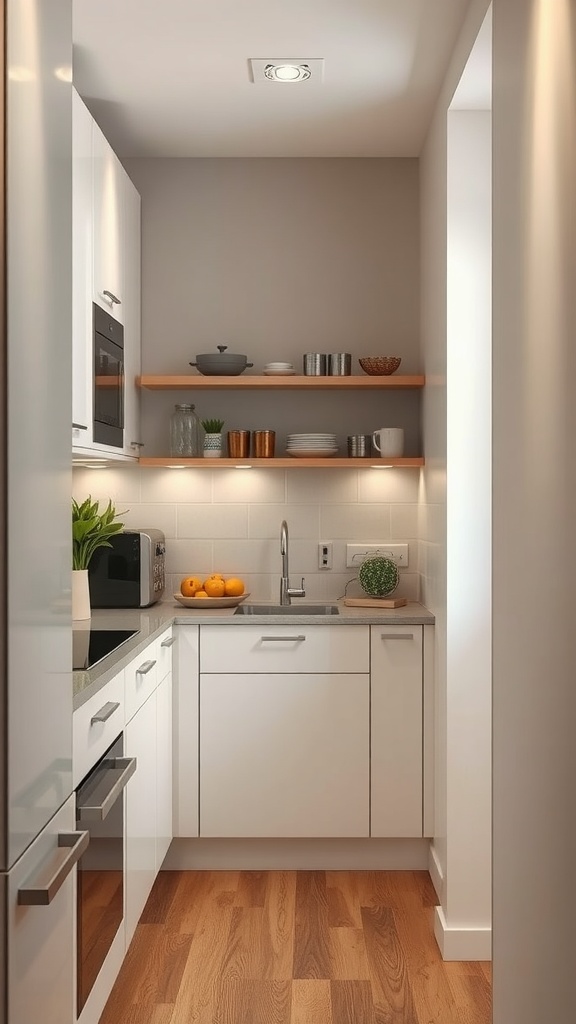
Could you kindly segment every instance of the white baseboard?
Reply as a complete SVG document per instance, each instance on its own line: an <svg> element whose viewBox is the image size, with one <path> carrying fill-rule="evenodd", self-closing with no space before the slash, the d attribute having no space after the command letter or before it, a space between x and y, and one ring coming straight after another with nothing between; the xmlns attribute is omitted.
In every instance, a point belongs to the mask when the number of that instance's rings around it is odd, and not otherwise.
<svg viewBox="0 0 576 1024"><path fill-rule="evenodd" d="M400 870L427 870L429 839L387 840L383 839L351 840L328 839L306 840L174 839L162 866L166 870Z"/></svg>
<svg viewBox="0 0 576 1024"><path fill-rule="evenodd" d="M429 850L428 865L428 869L432 883L439 901L442 905L443 900L444 886L444 878L443 871L435 847L431 843Z"/></svg>
<svg viewBox="0 0 576 1024"><path fill-rule="evenodd" d="M492 957L492 928L449 928L442 907L438 906L435 908L434 923L434 934L444 961L489 961Z"/></svg>

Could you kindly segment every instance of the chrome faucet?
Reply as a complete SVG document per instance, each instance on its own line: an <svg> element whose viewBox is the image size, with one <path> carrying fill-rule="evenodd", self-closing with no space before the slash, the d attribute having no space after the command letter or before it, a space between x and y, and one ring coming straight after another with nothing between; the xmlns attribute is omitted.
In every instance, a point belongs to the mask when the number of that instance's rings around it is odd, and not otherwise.
<svg viewBox="0 0 576 1024"><path fill-rule="evenodd" d="M290 588L289 581L289 564L288 541L288 528L287 523L284 519L281 524L280 539L280 545L282 560L282 574L280 582L280 606L291 605L291 597L306 597L304 587L304 577L302 577L301 588Z"/></svg>

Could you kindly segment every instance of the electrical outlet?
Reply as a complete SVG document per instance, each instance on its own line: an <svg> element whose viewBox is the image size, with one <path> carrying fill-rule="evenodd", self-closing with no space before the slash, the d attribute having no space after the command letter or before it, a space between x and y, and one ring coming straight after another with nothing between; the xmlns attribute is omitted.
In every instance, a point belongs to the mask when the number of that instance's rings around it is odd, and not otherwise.
<svg viewBox="0 0 576 1024"><path fill-rule="evenodd" d="M318 568L321 570L328 569L332 569L333 561L333 549L332 542L326 541L318 543Z"/></svg>
<svg viewBox="0 0 576 1024"><path fill-rule="evenodd" d="M409 562L409 547L408 543L403 543L372 542L368 543L346 544L346 567L358 567L365 557L372 557L378 555L389 558L399 566L404 568L408 566Z"/></svg>

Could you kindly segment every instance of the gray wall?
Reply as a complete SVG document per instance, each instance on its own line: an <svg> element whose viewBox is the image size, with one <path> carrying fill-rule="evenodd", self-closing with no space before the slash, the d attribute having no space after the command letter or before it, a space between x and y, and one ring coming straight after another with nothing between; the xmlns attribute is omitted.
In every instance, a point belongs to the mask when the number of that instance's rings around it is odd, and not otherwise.
<svg viewBox="0 0 576 1024"><path fill-rule="evenodd" d="M410 159L155 159L126 161L127 169L142 196L143 372L186 374L195 355L226 343L232 351L246 353L259 374L268 360L289 360L300 373L305 351L350 351L354 357L380 353L402 355L401 372L420 372L419 315L419 229L418 160ZM203 394L196 403L200 417L221 416L228 427L273 427L282 435L288 430L336 430L345 442L346 433L365 432L387 424L405 427L407 456L420 454L419 397L416 393L382 395L310 396L240 396L231 392ZM167 424L174 401L197 400L184 393L143 393L143 423L147 454L167 454ZM353 372L362 373L354 358Z"/></svg>

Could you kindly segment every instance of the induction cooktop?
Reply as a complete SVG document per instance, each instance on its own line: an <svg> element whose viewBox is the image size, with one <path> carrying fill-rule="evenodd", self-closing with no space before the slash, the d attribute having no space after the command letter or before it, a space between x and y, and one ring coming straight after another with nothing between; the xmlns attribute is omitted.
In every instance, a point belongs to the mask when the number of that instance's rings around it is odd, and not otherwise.
<svg viewBox="0 0 576 1024"><path fill-rule="evenodd" d="M91 629L87 630L73 629L73 670L85 670L91 668L112 652L116 650L140 631L137 630L101 629Z"/></svg>

